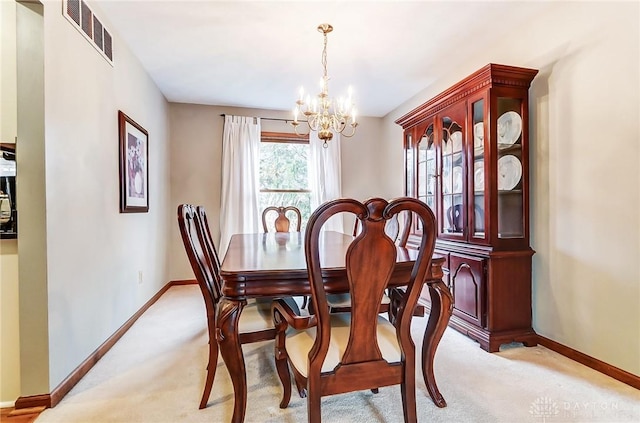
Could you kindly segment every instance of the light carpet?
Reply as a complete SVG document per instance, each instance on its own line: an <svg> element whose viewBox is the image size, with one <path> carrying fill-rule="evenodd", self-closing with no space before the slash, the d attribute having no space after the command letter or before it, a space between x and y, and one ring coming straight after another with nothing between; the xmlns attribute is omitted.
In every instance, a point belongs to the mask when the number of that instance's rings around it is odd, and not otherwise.
<svg viewBox="0 0 640 423"><path fill-rule="evenodd" d="M204 305L197 285L172 287L152 306L66 396L55 408L44 410L35 423L148 422L230 422L233 406L233 389L221 357L207 409L198 409L204 381L207 356L207 341ZM426 390L420 368L416 369L418 420L422 422L640 422L640 391L566 358L541 346L528 348L516 344L504 346L499 353L488 354L475 342L448 327L440 344L435 361L435 371L438 385L448 404L446 408L436 408ZM269 341L243 346L247 370L248 394L246 422L302 422L307 420L306 401L293 393L288 409L278 409L281 389L273 358L273 343ZM324 422L402 422L402 408L399 386L382 388L377 395L367 391L325 397L322 401L322 416ZM419 352L426 318L415 318L412 329L416 346Z"/></svg>

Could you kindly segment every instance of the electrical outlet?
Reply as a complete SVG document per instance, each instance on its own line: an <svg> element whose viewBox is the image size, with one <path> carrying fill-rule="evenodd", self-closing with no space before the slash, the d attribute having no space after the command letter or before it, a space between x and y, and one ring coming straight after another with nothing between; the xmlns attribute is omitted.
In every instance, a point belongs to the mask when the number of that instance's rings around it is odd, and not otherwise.
<svg viewBox="0 0 640 423"><path fill-rule="evenodd" d="M140 270L138 272L138 284L142 284L143 282L143 272L144 271Z"/></svg>

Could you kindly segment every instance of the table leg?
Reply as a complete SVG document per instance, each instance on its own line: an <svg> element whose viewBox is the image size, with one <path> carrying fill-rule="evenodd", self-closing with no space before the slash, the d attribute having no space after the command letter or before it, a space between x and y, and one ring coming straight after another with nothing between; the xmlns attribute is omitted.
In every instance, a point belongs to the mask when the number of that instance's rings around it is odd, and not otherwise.
<svg viewBox="0 0 640 423"><path fill-rule="evenodd" d="M222 298L218 306L217 324L218 332L217 338L220 348L220 352L231 378L234 389L234 409L231 423L243 423L246 409L247 391L245 365L238 333L239 330L238 325L240 314L246 302Z"/></svg>
<svg viewBox="0 0 640 423"><path fill-rule="evenodd" d="M432 399L439 408L446 407L446 401L439 391L436 382L433 367L434 359L437 347L448 324L452 311L452 306L453 302L451 294L447 286L440 279L439 281L428 283L429 290L431 301L431 307L427 326L424 335L422 353L422 365L423 375L427 389Z"/></svg>

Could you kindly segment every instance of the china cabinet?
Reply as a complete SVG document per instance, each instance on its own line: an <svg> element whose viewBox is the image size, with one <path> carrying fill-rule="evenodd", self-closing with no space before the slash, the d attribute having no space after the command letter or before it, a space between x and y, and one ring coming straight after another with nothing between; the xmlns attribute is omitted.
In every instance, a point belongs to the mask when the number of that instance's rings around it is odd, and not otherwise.
<svg viewBox="0 0 640 423"><path fill-rule="evenodd" d="M397 120L404 130L405 178L405 194L423 200L431 207L438 220L437 252L445 257L446 280L454 299L454 311L449 325L478 341L482 348L491 352L498 351L502 343L520 342L528 346L536 345L537 337L532 328L531 285L531 260L534 253L530 246L529 219L529 137L528 88L538 70L493 64L489 64ZM421 234L421 226L414 222L408 244L415 245Z"/></svg>

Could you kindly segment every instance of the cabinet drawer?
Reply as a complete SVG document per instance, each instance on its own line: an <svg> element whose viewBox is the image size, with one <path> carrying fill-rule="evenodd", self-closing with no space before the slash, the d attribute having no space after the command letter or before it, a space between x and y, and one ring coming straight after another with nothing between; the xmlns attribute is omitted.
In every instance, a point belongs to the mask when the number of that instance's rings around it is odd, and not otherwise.
<svg viewBox="0 0 640 423"><path fill-rule="evenodd" d="M485 277L485 259L454 254L452 252L449 259L450 265L449 270L450 286L454 301L454 308L453 313L459 317L481 327L485 327L486 314L485 297L486 288Z"/></svg>

